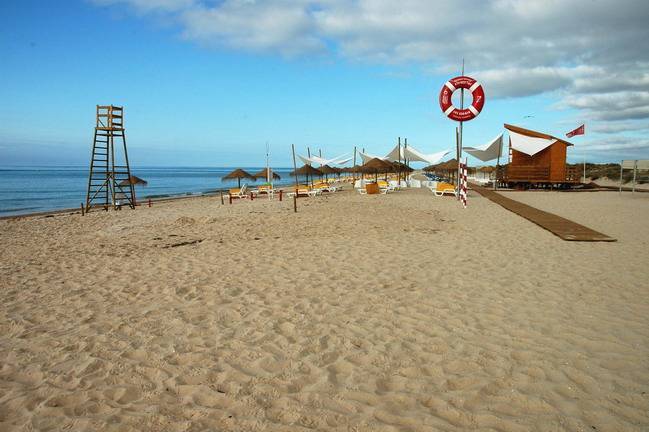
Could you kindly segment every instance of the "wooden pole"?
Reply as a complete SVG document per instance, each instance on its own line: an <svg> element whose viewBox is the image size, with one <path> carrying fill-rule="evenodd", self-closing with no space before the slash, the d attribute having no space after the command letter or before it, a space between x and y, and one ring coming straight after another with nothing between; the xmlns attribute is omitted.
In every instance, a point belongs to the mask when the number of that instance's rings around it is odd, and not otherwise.
<svg viewBox="0 0 649 432"><path fill-rule="evenodd" d="M294 212L297 212L297 201L298 181L297 177L298 175L296 165L296 163L294 146L292 143L292 152L294 169L295 179L295 185L294 206Z"/></svg>
<svg viewBox="0 0 649 432"><path fill-rule="evenodd" d="M497 190L498 173L499 169L499 160L501 155L502 147L502 138L500 144L498 153L496 169L494 177L494 185L493 189L496 190Z"/></svg>
<svg viewBox="0 0 649 432"><path fill-rule="evenodd" d="M397 174L398 184L400 188L401 182L401 141L399 136L398 138L398 158L399 166ZM405 158L405 153L404 156Z"/></svg>
<svg viewBox="0 0 649 432"><path fill-rule="evenodd" d="M633 178L632 195L635 191L636 183L637 162L637 159L635 162L634 160Z"/></svg>
<svg viewBox="0 0 649 432"><path fill-rule="evenodd" d="M620 172L620 177L619 190L619 194L621 194L622 190L622 185L623 167L624 161L622 160L620 164L621 169Z"/></svg>
<svg viewBox="0 0 649 432"><path fill-rule="evenodd" d="M356 146L354 146L353 161L353 166L352 168L356 166L356 154L357 150ZM353 174L353 183L355 184L356 179L355 174L356 174L355 171L351 174Z"/></svg>
<svg viewBox="0 0 649 432"><path fill-rule="evenodd" d="M80 207L81 209L81 215L84 216L85 214L84 209L84 205L82 202Z"/></svg>
<svg viewBox="0 0 649 432"><path fill-rule="evenodd" d="M307 147L307 152L309 160L311 156L310 151L310 147ZM308 171L307 169L306 178L307 186L309 183L309 178ZM306 164L310 166L310 163Z"/></svg>
<svg viewBox="0 0 649 432"><path fill-rule="evenodd" d="M220 193L221 205L224 205L223 191L221 189Z"/></svg>

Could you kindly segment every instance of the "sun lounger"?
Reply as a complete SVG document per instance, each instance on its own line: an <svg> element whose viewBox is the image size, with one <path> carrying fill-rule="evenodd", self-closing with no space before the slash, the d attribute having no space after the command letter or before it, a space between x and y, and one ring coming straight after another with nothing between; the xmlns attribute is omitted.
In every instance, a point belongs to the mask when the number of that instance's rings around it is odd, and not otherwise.
<svg viewBox="0 0 649 432"><path fill-rule="evenodd" d="M448 183L442 182L438 182L436 188L430 188L432 192L433 192L435 196L442 196L446 194L455 195L456 197L457 193L454 186Z"/></svg>
<svg viewBox="0 0 649 432"><path fill-rule="evenodd" d="M380 189L382 193L389 193L395 191L395 190L394 186L385 181L380 180L377 182L379 189Z"/></svg>
<svg viewBox="0 0 649 432"><path fill-rule="evenodd" d="M334 192L338 189L337 188L327 183L324 182L316 184L313 187L314 190L316 190L324 192Z"/></svg>
<svg viewBox="0 0 649 432"><path fill-rule="evenodd" d="M229 194L230 198L235 198L244 199L248 197L246 193L247 189L247 185L244 184L241 188L235 188L229 189Z"/></svg>
<svg viewBox="0 0 649 432"><path fill-rule="evenodd" d="M298 188L293 190L287 194L290 197L297 195L297 197L313 197L318 195L322 192L321 191L313 190L307 187L303 186L298 186Z"/></svg>
<svg viewBox="0 0 649 432"><path fill-rule="evenodd" d="M263 194L266 194L271 196L274 195L274 190L272 186L270 185L260 185L257 189L253 190L252 191L255 196Z"/></svg>

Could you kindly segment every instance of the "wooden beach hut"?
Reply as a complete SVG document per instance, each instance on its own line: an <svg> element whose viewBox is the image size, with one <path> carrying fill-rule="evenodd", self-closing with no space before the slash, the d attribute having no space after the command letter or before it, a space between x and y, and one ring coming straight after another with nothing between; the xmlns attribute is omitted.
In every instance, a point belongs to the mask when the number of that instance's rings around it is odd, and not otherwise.
<svg viewBox="0 0 649 432"><path fill-rule="evenodd" d="M565 187L580 181L578 169L569 166L566 162L567 150L572 144L560 138L505 123L504 127L509 131L509 162L506 166L500 167L498 174L498 181L512 187L527 187L532 186L539 187Z"/></svg>

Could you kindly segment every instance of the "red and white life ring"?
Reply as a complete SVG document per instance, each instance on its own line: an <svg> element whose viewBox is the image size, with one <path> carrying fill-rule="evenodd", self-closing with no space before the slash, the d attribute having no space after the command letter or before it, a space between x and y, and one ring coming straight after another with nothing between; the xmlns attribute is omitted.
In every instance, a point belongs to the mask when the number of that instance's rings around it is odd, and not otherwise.
<svg viewBox="0 0 649 432"><path fill-rule="evenodd" d="M485 100L484 90L479 82L472 78L467 76L460 76L452 79L445 83L440 93L439 98L440 106L445 115L456 121L466 121L471 120L477 116L483 108ZM465 109L458 109L452 103L452 94L458 89L467 89L472 93L473 100L470 106Z"/></svg>

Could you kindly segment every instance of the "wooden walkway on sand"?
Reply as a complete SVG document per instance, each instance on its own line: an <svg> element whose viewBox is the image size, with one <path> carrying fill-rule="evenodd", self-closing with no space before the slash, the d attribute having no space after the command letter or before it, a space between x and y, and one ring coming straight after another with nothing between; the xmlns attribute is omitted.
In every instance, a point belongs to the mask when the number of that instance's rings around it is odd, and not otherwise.
<svg viewBox="0 0 649 432"><path fill-rule="evenodd" d="M612 242L617 240L615 239L569 220L551 213L546 212L514 200L506 197L492 190L477 185L472 183L471 188L490 200L500 205L506 209L523 217L549 231L564 240L569 241L599 241Z"/></svg>

